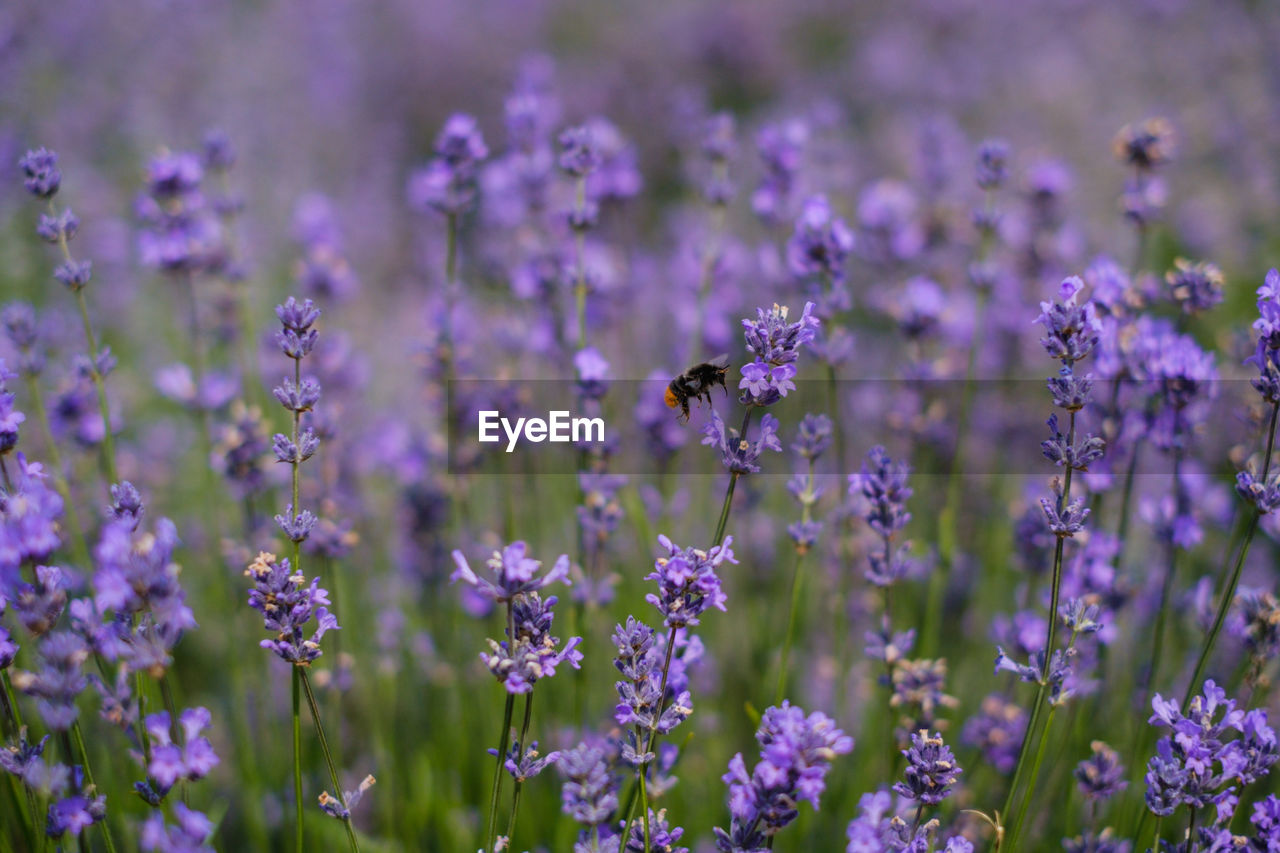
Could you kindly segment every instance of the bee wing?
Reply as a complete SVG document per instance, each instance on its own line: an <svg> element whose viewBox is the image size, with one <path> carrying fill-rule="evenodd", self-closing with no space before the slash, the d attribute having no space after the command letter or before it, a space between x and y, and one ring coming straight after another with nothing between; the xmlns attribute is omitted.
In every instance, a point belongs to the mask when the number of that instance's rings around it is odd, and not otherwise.
<svg viewBox="0 0 1280 853"><path fill-rule="evenodd" d="M723 369L728 367L728 354L721 354L710 360L707 363L717 368Z"/></svg>

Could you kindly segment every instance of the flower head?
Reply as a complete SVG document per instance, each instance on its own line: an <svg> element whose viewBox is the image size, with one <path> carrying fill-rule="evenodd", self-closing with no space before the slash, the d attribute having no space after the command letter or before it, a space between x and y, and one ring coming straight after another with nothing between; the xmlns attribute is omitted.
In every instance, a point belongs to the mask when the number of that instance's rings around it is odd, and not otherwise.
<svg viewBox="0 0 1280 853"><path fill-rule="evenodd" d="M716 571L724 562L737 563L731 548L732 537L726 537L723 542L707 551L690 547L681 548L664 535L659 535L659 543L667 553L655 561L655 570L644 578L658 582L658 594L649 593L645 598L663 614L665 624L673 628L699 624L699 616L711 606L724 611L727 598L723 591Z"/></svg>
<svg viewBox="0 0 1280 853"><path fill-rule="evenodd" d="M42 147L26 153L19 161L19 166L23 173L25 189L33 195L40 198L50 198L58 192L62 176L57 166L57 154Z"/></svg>
<svg viewBox="0 0 1280 853"><path fill-rule="evenodd" d="M562 581L569 586L569 557L562 554L545 574L539 574L542 563L527 556L528 546L524 541L515 541L500 551L495 551L486 564L496 580L491 581L476 574L460 551L455 550L452 555L457 567L450 577L452 581L460 581L474 588L481 595L498 603L509 602L519 595L542 589L557 581Z"/></svg>
<svg viewBox="0 0 1280 853"><path fill-rule="evenodd" d="M249 605L263 616L265 629L276 632L276 638L261 641L259 646L274 652L283 659L296 665L306 665L321 656L320 640L327 631L340 629L336 619L326 606L330 604L327 591L319 587L319 578L313 578L308 585L305 576L293 573L288 559L278 559L273 553L261 552L245 571L245 575L252 578L254 585L249 594ZM305 627L315 618L315 629L308 635Z"/></svg>
<svg viewBox="0 0 1280 853"><path fill-rule="evenodd" d="M1121 792L1129 784L1124 780L1125 770L1116 751L1102 741L1093 741L1091 745L1092 755L1077 764L1074 774L1079 790L1088 800L1099 801L1107 799Z"/></svg>
<svg viewBox="0 0 1280 853"><path fill-rule="evenodd" d="M946 798L962 770L958 765L949 747L945 745L940 734L934 736L926 729L911 734L911 746L901 752L908 760L904 781L894 784L893 790L905 797L930 805L936 805Z"/></svg>
<svg viewBox="0 0 1280 853"><path fill-rule="evenodd" d="M834 758L852 751L854 740L837 728L832 720L819 712L806 715L802 709L786 701L765 711L756 736L761 748L760 760L748 775L741 753L734 756L723 779L729 787L729 808L732 820L729 831L716 827L715 832L717 849L729 853L765 848L767 840L797 818L799 801L808 800L816 809L825 786L825 776Z"/></svg>

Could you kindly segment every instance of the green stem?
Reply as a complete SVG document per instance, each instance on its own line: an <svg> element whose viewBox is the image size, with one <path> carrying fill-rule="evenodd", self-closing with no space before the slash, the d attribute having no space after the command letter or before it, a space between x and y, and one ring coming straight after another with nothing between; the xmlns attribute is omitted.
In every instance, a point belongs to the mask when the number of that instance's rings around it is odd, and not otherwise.
<svg viewBox="0 0 1280 853"><path fill-rule="evenodd" d="M293 757L293 774L295 801L295 853L303 853L303 815L301 749L301 670L295 666L292 675L292 735Z"/></svg>
<svg viewBox="0 0 1280 853"><path fill-rule="evenodd" d="M71 737L80 755L81 760L85 775L85 780L89 789L97 793L97 786L91 771L89 758L79 721L73 723L71 730ZM116 848L107 822L104 820L98 824L108 853L115 853Z"/></svg>
<svg viewBox="0 0 1280 853"><path fill-rule="evenodd" d="M1219 603L1214 622L1204 642L1183 701L1184 713L1196 692L1213 647L1236 593L1245 560L1262 515L1255 510L1249 523L1235 564L1226 588ZM1261 480L1265 484L1269 475L1274 448L1277 420L1280 416L1280 400L1273 404L1268 431L1268 436Z"/></svg>
<svg viewBox="0 0 1280 853"><path fill-rule="evenodd" d="M1052 662L1056 631L1063 565L1064 537L1058 536L1055 546L1052 579L1051 600L1046 641L1040 682L1032 709L1032 713L1021 745L1013 779L1002 812L1007 818L1011 813L1028 754L1028 745L1033 735L1047 691L1049 672ZM1064 479L1063 491L1057 502L1059 514L1069 502L1073 469L1068 466ZM1067 441L1069 446L1074 446L1076 411L1071 411ZM1016 838L1019 818L1015 818L1008 828L1012 848L1012 840ZM1033 774L1028 783L1028 801L1034 787L1035 779ZM1046 720L1045 731L1049 727Z"/></svg>
<svg viewBox="0 0 1280 853"><path fill-rule="evenodd" d="M1017 842L1028 811L1033 800L1037 781L1049 740L1049 735L1059 704L1053 704L1040 734L1035 758L1028 778L1026 794L1023 799L1016 818L1010 829L1010 849L1017 850ZM1072 649L1079 634L1073 629L1067 646L1068 650ZM1047 683L1043 686L1047 688Z"/></svg>
<svg viewBox="0 0 1280 853"><path fill-rule="evenodd" d="M805 552L799 551L795 561L791 586L791 600L789 616L775 694L775 705L780 705L785 694L790 658L793 645L796 624L800 607L801 571Z"/></svg>
<svg viewBox="0 0 1280 853"><path fill-rule="evenodd" d="M575 306L577 322L577 348L582 351L587 344L586 301L588 288L587 284L585 264L585 233L580 229L575 229L574 243L576 267L575 282ZM586 195L586 177L582 176L577 180L576 193L577 205L580 210L584 207Z"/></svg>
<svg viewBox="0 0 1280 853"><path fill-rule="evenodd" d="M210 462L213 453L211 413L201 400L200 393L207 370L194 273L187 271L182 275L189 303L189 324L192 352L194 384L197 390L195 405L197 409L197 423L200 433L200 466L205 481L206 497L216 541L221 541L223 533L221 526L221 515L219 509L217 476Z"/></svg>
<svg viewBox="0 0 1280 853"><path fill-rule="evenodd" d="M646 773L642 767L639 776L639 781L641 800L643 810L642 814L644 837L644 853L650 853L651 845L649 807L648 802L646 782ZM624 837L622 841L625 845L626 838Z"/></svg>
<svg viewBox="0 0 1280 853"><path fill-rule="evenodd" d="M119 481L116 466L114 446L109 413L109 407L103 378L98 368L99 350L90 319L82 286L74 290L77 305L82 324L87 346L90 376L95 388L104 430L102 449L103 462L109 481L108 486ZM73 262L66 235L60 232L57 245L64 260L69 263ZM50 198L49 205L50 216L57 216L57 207Z"/></svg>
<svg viewBox="0 0 1280 853"><path fill-rule="evenodd" d="M109 406L104 381L98 366L98 358L99 354L82 289L76 291L76 299L84 330L88 351L90 376L95 388L104 430L102 448L103 459L109 481L108 485L119 482L115 459L114 442L111 429Z"/></svg>
<svg viewBox="0 0 1280 853"><path fill-rule="evenodd" d="M521 731L517 742L521 753L526 753L528 749L528 734L531 718L534 691L530 690L526 695ZM508 845L513 839L521 793L523 785L521 780L517 778L514 784L512 801L507 830Z"/></svg>
<svg viewBox="0 0 1280 853"><path fill-rule="evenodd" d="M344 811L348 812L348 817L342 820L352 853L359 853L359 846L355 835L346 801L337 770L321 720L319 709L305 668L301 666L294 667L300 674L300 680L305 693L312 718L335 792L335 796Z"/></svg>
<svg viewBox="0 0 1280 853"><path fill-rule="evenodd" d="M939 565L930 578L925 620L922 626L924 633L921 652L924 657L934 657L938 647L943 620L942 611L947 586L955 557L959 508L962 501L963 475L961 469L965 458L976 380L977 362L983 338L988 293L984 290L979 293L976 309L974 329L969 349L965 377L957 419L957 438L949 473L945 505L939 517Z"/></svg>
<svg viewBox="0 0 1280 853"><path fill-rule="evenodd" d="M1143 698L1140 707L1146 707L1149 703L1148 699L1152 686L1158 682L1158 673L1162 658L1167 619L1168 606L1177 569L1178 548L1170 542L1168 562L1161 586L1161 593L1148 669L1141 694Z"/></svg>
<svg viewBox="0 0 1280 853"><path fill-rule="evenodd" d="M718 544L722 542L722 538L727 524L737 480L740 475L736 472L731 472L730 479L726 492L716 530L715 534L712 539L713 543Z"/></svg>
<svg viewBox="0 0 1280 853"><path fill-rule="evenodd" d="M514 705L514 694L507 692L506 697L503 722L491 791L491 796L484 847L484 851L492 851L496 833L498 802L500 794L504 762L507 750Z"/></svg>

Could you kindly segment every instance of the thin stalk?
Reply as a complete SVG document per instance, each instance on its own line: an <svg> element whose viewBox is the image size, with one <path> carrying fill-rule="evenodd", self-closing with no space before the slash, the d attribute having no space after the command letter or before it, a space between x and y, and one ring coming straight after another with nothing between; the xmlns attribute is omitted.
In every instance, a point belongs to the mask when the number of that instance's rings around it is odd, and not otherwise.
<svg viewBox="0 0 1280 853"><path fill-rule="evenodd" d="M798 551L795 562L791 586L791 600L789 616L775 694L775 705L780 705L785 693L790 659L799 609L801 582L801 571L804 558L804 551Z"/></svg>
<svg viewBox="0 0 1280 853"><path fill-rule="evenodd" d="M528 752L528 734L531 718L534 691L530 690L526 695L521 731L518 742L521 752ZM506 835L510 844L513 837L523 783L517 778L514 784L512 802Z"/></svg>
<svg viewBox="0 0 1280 853"><path fill-rule="evenodd" d="M721 243L725 224L726 212L725 204L713 203L711 215L710 233L708 243L702 255L697 297L694 330L694 334L690 339L691 352L687 361L696 361L696 350L703 340L706 314L706 305L709 297L716 264L721 256ZM717 162L714 167L716 178L723 179L728 171L725 163Z"/></svg>
<svg viewBox="0 0 1280 853"><path fill-rule="evenodd" d="M1020 832L1025 823L1025 817L1033 800L1036 784L1049 740L1049 734L1059 706L1055 704L1051 708L1049 714L1039 738L1036 754L1027 783L1027 790L1020 807L1015 821L1011 826L1009 837L1011 849L1016 850ZM1074 645L1078 633L1073 630L1067 648L1071 649Z"/></svg>
<svg viewBox="0 0 1280 853"><path fill-rule="evenodd" d="M710 547L714 547L722 542L731 509L733 496L737 480L740 475L738 472L732 472L715 533L712 539ZM754 409L754 407L748 406L745 413L744 418L739 434L740 440L745 440Z"/></svg>
<svg viewBox="0 0 1280 853"><path fill-rule="evenodd" d="M19 731L25 727L19 706L18 706L9 675L7 670L0 670L0 686L2 686L9 713L11 713L15 724Z"/></svg>
<svg viewBox="0 0 1280 853"><path fill-rule="evenodd" d="M498 802L500 794L504 762L507 749L514 706L514 694L507 692L506 697L503 725L499 741L499 745L491 791L491 798L486 832L484 850L492 851L496 831Z"/></svg>
<svg viewBox="0 0 1280 853"><path fill-rule="evenodd" d="M330 749L321 720L318 706L305 667L295 666L295 670L299 671L301 683L305 693L317 734L335 792L335 796L344 811L348 811L345 795L338 776L337 768ZM348 812L348 817L342 820L352 853L359 853L359 847Z"/></svg>
<svg viewBox="0 0 1280 853"><path fill-rule="evenodd" d="M301 752L301 670L295 666L292 675L292 735L293 757L293 774L295 801L295 850L299 853L303 852L303 816Z"/></svg>
<svg viewBox="0 0 1280 853"><path fill-rule="evenodd" d="M1235 564L1226 588L1219 603L1214 622L1203 645L1182 703L1185 712L1202 676L1215 642L1225 620L1227 613L1234 598L1246 557L1261 517L1256 508L1249 523ZM1277 420L1280 415L1280 400L1273 404L1268 430L1268 435L1262 473L1262 482L1265 483L1269 475L1274 448Z"/></svg>
<svg viewBox="0 0 1280 853"><path fill-rule="evenodd" d="M99 352L82 287L74 289L77 305L82 323L87 346L90 376L95 388L104 430L102 449L103 462L109 481L108 485L118 482L113 438L111 431L108 400L103 379L98 367ZM60 231L58 245L61 255L67 263L73 262L66 235ZM57 208L51 198L49 204L50 215L57 217Z"/></svg>
<svg viewBox="0 0 1280 853"><path fill-rule="evenodd" d="M25 727L12 689L7 670L0 670L0 703L4 708L7 732L11 720L13 728L13 738L21 736ZM29 823L24 817L24 825L33 838L39 835L43 835L39 818L39 811L32 790L14 776L9 775L14 785L21 788L25 793L30 811Z"/></svg>
<svg viewBox="0 0 1280 853"><path fill-rule="evenodd" d="M646 775L642 767L639 776L639 782L641 799L643 812L642 814L644 838L644 853L650 853L651 846L649 810L646 783ZM625 836L622 840L624 844L626 840Z"/></svg>
<svg viewBox="0 0 1280 853"><path fill-rule="evenodd" d="M576 267L574 292L577 323L577 347L580 351L587 346L587 328L586 315L587 283L585 265L585 232L581 229L574 229L574 246ZM579 210L585 208L586 196L586 179L585 175L578 178L576 188L576 203Z"/></svg>
<svg viewBox="0 0 1280 853"><path fill-rule="evenodd" d="M447 355L450 368L449 374L451 378L451 367L453 363L453 336L452 321L454 302L454 287L457 269L458 217L457 213L451 213L447 215L446 225L445 288L445 304L444 335L448 351Z"/></svg>
<svg viewBox="0 0 1280 853"><path fill-rule="evenodd" d="M984 337L985 316L990 293L984 286L978 290L972 334L967 355L966 370L956 424L956 442L949 472L945 503L939 518L939 565L930 578L921 650L925 657L933 657L940 638L942 605L955 556L959 506L961 502L961 468L965 456L976 377L978 357ZM982 264L989 254L995 234L992 228L984 227L980 230L979 243L975 250L975 263ZM984 222L989 222L994 213L994 190L989 188L984 195Z"/></svg>
<svg viewBox="0 0 1280 853"><path fill-rule="evenodd" d="M89 758L79 721L78 720L72 723L71 732L71 737L80 755L88 788L97 791L97 787L92 774ZM103 820L99 824L104 843L108 853L115 853L116 849L107 821Z"/></svg>
<svg viewBox="0 0 1280 853"><path fill-rule="evenodd" d="M1052 575L1051 601L1042 671L1028 726L1021 745L1013 779L1002 812L1007 817L1011 814L1019 783L1021 779L1028 754L1028 745L1032 737L1047 692L1049 669L1052 664L1053 648L1055 640L1063 565L1064 537L1059 536L1056 541ZM1073 469L1068 466L1064 479L1063 493L1058 500L1058 510L1060 514L1069 501ZM1071 411L1067 441L1069 446L1074 446L1075 428L1075 411ZM1018 823L1017 818L1008 826L1009 838L1016 838ZM1035 778L1033 775L1028 783L1028 799L1034 786ZM1044 728L1048 730L1048 720Z"/></svg>
<svg viewBox="0 0 1280 853"><path fill-rule="evenodd" d="M1167 621L1167 612L1173 584L1177 571L1178 547L1170 542L1168 561L1161 587L1161 593L1148 668L1143 684L1141 708L1149 704L1147 698L1153 685L1158 682L1158 673L1161 662Z"/></svg>
<svg viewBox="0 0 1280 853"><path fill-rule="evenodd" d="M739 476L738 472L731 472L730 477L718 522L715 534L711 541L718 544L723 541L722 538L727 524L737 480Z"/></svg>
<svg viewBox="0 0 1280 853"><path fill-rule="evenodd" d="M218 507L218 485L216 475L209 461L213 454L211 412L201 401L199 392L207 372L206 361L194 273L187 271L182 276L189 304L189 329L191 341L194 380L197 391L196 405L198 409L197 423L200 433L201 468L204 476L212 524L218 540L222 538L221 517Z"/></svg>
<svg viewBox="0 0 1280 853"><path fill-rule="evenodd" d="M780 706L785 691L791 653L799 608L801 580L801 571L804 557L808 549L806 545L803 549L798 546L791 587L791 602L785 643L780 666L776 694L775 704ZM813 504L815 500L814 491L814 459L809 457L805 486L800 498L802 504L801 523L806 524L811 521Z"/></svg>
<svg viewBox="0 0 1280 853"><path fill-rule="evenodd" d="M962 501L962 467L966 453L976 379L977 363L983 337L988 294L984 289L978 296L973 333L969 349L965 377L957 419L957 433L955 449L949 471L945 505L939 517L939 565L930 578L923 631L922 656L934 657L940 639L943 602L955 556L959 507Z"/></svg>
<svg viewBox="0 0 1280 853"><path fill-rule="evenodd" d="M1141 442L1140 439L1133 444L1123 486L1121 504L1117 530L1119 549L1115 564L1118 569L1123 569L1123 554L1128 541L1128 532L1130 524L1130 509Z"/></svg>

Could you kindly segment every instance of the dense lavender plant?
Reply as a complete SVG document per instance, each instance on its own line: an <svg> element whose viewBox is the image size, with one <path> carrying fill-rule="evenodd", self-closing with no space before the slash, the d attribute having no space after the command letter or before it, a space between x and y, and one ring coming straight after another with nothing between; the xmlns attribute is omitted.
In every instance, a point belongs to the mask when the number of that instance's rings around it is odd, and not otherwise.
<svg viewBox="0 0 1280 853"><path fill-rule="evenodd" d="M816 809L825 786L825 777L834 758L852 751L855 742L836 727L831 719L818 711L807 715L802 709L784 701L781 706L772 706L765 711L756 736L761 746L760 760L749 774L740 752L730 760L728 771L722 778L729 787L730 830L715 828L716 848L725 853L743 853L770 846L773 837L797 818L799 802L806 799Z"/></svg>

